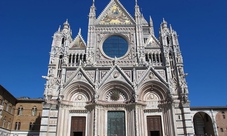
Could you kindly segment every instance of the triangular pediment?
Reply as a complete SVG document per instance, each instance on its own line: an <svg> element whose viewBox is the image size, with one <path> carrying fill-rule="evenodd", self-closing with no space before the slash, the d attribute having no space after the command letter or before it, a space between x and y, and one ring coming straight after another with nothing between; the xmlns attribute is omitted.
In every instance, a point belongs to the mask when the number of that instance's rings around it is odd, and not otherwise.
<svg viewBox="0 0 227 136"><path fill-rule="evenodd" d="M86 44L83 38L80 33L81 32L79 32L75 39L74 38L73 43L72 41L69 47L71 49L85 49L86 48Z"/></svg>
<svg viewBox="0 0 227 136"><path fill-rule="evenodd" d="M133 85L131 80L129 76L128 74L127 76L128 71L126 72L119 67L119 66L116 65L114 66L107 72L106 73L101 80L99 86L100 84L100 87L106 83L113 81L121 81L127 83L132 86Z"/></svg>
<svg viewBox="0 0 227 136"><path fill-rule="evenodd" d="M161 47L159 42L158 41L155 37L151 35L148 39L145 44L145 48L160 48Z"/></svg>
<svg viewBox="0 0 227 136"><path fill-rule="evenodd" d="M137 82L137 84L142 84L142 82L145 82L150 80L151 81L157 81L161 82L166 85L168 85L168 84L165 79L166 79L165 75L166 76L164 71L158 71L154 70L154 69L151 65L147 70L142 73L142 77L141 75L140 78Z"/></svg>
<svg viewBox="0 0 227 136"><path fill-rule="evenodd" d="M110 2L104 10L100 15L97 20L96 24L103 25L130 25L135 24L135 22L133 18L131 16L123 6L118 0L111 0Z"/></svg>
<svg viewBox="0 0 227 136"><path fill-rule="evenodd" d="M92 85L93 87L94 85L94 83L92 77L91 79L91 75L88 75L86 71L84 71L82 67L79 67L75 72L71 73L68 73L72 75L68 78L68 79L64 85L65 86L66 86L72 83L77 82L85 82Z"/></svg>

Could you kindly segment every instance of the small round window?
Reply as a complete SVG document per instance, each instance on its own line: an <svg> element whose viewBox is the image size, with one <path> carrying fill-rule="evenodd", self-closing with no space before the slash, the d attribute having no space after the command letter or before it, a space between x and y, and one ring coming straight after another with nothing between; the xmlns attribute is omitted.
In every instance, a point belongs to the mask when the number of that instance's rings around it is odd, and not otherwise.
<svg viewBox="0 0 227 136"><path fill-rule="evenodd" d="M119 36L112 36L108 38L104 41L103 46L103 50L106 55L112 58L116 58L115 57L119 58L125 55L128 49L128 45L127 41L123 38Z"/></svg>

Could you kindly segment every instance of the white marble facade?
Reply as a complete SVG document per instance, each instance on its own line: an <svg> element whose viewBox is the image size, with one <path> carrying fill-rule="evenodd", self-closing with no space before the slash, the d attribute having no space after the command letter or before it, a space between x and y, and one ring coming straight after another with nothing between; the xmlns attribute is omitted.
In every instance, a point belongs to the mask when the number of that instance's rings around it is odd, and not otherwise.
<svg viewBox="0 0 227 136"><path fill-rule="evenodd" d="M194 133L192 120L188 97L188 91L183 68L183 62L178 41L177 33L171 27L169 28L165 20L161 23L159 31L159 37L155 38L152 18L147 22L140 11L140 8L136 1L134 18L129 14L119 0L111 0L100 15L96 18L95 5L94 1L90 7L87 42L84 41L80 31L75 39L72 38L70 26L67 20L62 27L54 34L51 49L47 76L43 76L46 80L46 84L44 93L45 101L43 109L40 133L41 136L72 136L76 135L80 136L149 136L154 135L167 136L184 136ZM111 49L105 46L107 39L112 37L122 39L118 41L126 41L126 51L114 52L111 54ZM119 50L123 49L123 43L120 47L114 47L113 50L119 48ZM120 125L117 127L114 121L119 121ZM114 115L121 115L121 118Z"/></svg>

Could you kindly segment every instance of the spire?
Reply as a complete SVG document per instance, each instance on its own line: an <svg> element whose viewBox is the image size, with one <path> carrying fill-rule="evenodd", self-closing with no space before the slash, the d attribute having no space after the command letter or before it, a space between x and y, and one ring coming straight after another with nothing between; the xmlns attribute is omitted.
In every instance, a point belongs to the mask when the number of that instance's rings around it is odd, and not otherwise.
<svg viewBox="0 0 227 136"><path fill-rule="evenodd" d="M79 28L78 36L79 35L81 35L81 28Z"/></svg>
<svg viewBox="0 0 227 136"><path fill-rule="evenodd" d="M135 16L140 16L141 15L140 10L138 5L138 1L136 0L135 1Z"/></svg>
<svg viewBox="0 0 227 136"><path fill-rule="evenodd" d="M167 23L164 18L163 19L163 23Z"/></svg>
<svg viewBox="0 0 227 136"><path fill-rule="evenodd" d="M173 32L172 25L170 23L170 32Z"/></svg>
<svg viewBox="0 0 227 136"><path fill-rule="evenodd" d="M66 21L63 25L64 26L63 29L69 29L69 25L68 20L67 18Z"/></svg>
<svg viewBox="0 0 227 136"><path fill-rule="evenodd" d="M61 25L59 25L58 31L59 33L61 29Z"/></svg>
<svg viewBox="0 0 227 136"><path fill-rule="evenodd" d="M149 16L150 22L150 26L153 26L153 21L151 17L152 16Z"/></svg>
<svg viewBox="0 0 227 136"><path fill-rule="evenodd" d="M66 24L67 26L68 22L68 20L67 18L64 24L65 25Z"/></svg>
<svg viewBox="0 0 227 136"><path fill-rule="evenodd" d="M150 33L154 34L154 32L153 21L150 15Z"/></svg>
<svg viewBox="0 0 227 136"><path fill-rule="evenodd" d="M96 9L95 4L95 0L92 1L92 7L91 5L90 10L89 17L96 17L96 12L95 11Z"/></svg>
<svg viewBox="0 0 227 136"><path fill-rule="evenodd" d="M162 28L167 28L167 23L163 17Z"/></svg>

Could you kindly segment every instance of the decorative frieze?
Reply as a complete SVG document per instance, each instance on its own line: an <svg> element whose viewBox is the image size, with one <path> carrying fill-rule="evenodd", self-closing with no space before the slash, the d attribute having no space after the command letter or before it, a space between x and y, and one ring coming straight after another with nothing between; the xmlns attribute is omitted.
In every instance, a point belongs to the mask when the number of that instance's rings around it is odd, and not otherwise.
<svg viewBox="0 0 227 136"><path fill-rule="evenodd" d="M49 117L57 117L58 115L58 111L50 111Z"/></svg>
<svg viewBox="0 0 227 136"><path fill-rule="evenodd" d="M48 124L51 125L57 125L57 119L50 119Z"/></svg>
<svg viewBox="0 0 227 136"><path fill-rule="evenodd" d="M85 110L69 110L69 113L87 113L89 111Z"/></svg>
<svg viewBox="0 0 227 136"><path fill-rule="evenodd" d="M125 27L97 27L94 29L100 33L109 32L113 31L111 32L116 32L116 31L120 33L129 33L130 31L130 33L135 31L135 27L127 27L123 26Z"/></svg>
<svg viewBox="0 0 227 136"><path fill-rule="evenodd" d="M145 108L144 113L148 113L161 112L163 110L159 109L146 109Z"/></svg>

